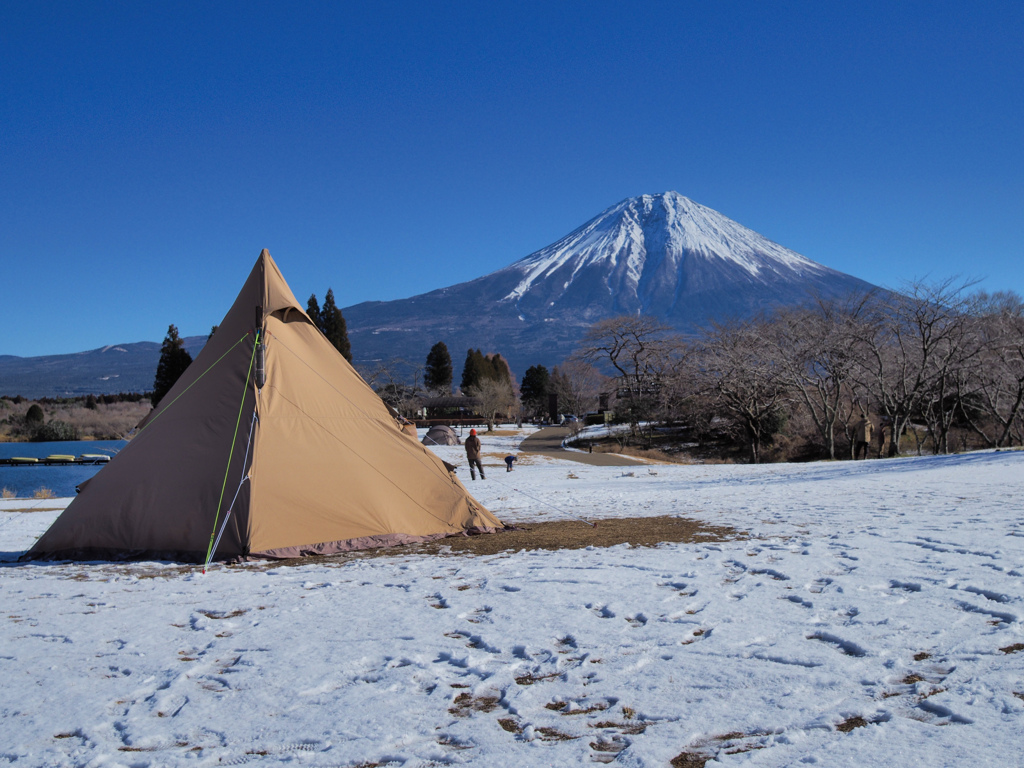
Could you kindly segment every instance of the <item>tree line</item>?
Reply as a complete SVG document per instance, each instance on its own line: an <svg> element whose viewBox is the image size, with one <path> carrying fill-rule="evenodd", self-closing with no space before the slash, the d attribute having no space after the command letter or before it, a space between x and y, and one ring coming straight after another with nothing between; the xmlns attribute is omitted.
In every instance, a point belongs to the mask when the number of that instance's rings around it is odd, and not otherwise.
<svg viewBox="0 0 1024 768"><path fill-rule="evenodd" d="M841 458L853 455L855 428L862 419L871 421L891 456L909 449L942 453L974 447L997 448L1024 444L1024 301L1014 293L970 292L972 285L948 281L911 283L899 292L881 290L841 300L818 299L806 306L782 308L750 319L714 324L695 335L680 335L653 317L629 316L598 321L588 330L575 353L550 371L543 364L528 367L519 386L502 355L468 348L459 384L462 393L477 398L480 413L488 418L544 418L551 393L556 394L560 412L582 415L597 409L600 398L629 429L623 440L649 447L658 436L671 432L680 440L701 446L713 440L730 442L755 462L785 458ZM439 341L430 349L424 365L393 359L363 374L388 403L409 413L423 394L449 395L456 379L447 345ZM344 321L329 289L322 308L312 295L306 312L342 354L351 357ZM161 384L164 369L187 355L172 325L165 340L156 384Z"/></svg>
<svg viewBox="0 0 1024 768"><path fill-rule="evenodd" d="M698 442L723 429L745 445L750 461L763 461L766 447L786 443L782 458L834 458L852 454L856 424L867 418L887 440L886 453L895 456L908 448L939 453L979 446L997 448L1024 443L1024 302L1013 293L969 293L970 285L949 280L937 283L915 282L899 293L879 291L841 301L819 300L805 307L779 309L753 319L713 325L699 336L681 337L651 317L625 317L602 321L591 328L577 353L578 360L602 366L615 374L616 411L629 423L631 437L642 443L651 443L654 424L679 424Z"/></svg>

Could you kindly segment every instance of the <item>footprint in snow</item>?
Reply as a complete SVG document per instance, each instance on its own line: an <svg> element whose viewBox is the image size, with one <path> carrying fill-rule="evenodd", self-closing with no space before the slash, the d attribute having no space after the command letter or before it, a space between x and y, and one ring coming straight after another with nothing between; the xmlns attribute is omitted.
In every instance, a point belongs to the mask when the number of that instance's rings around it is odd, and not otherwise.
<svg viewBox="0 0 1024 768"><path fill-rule="evenodd" d="M761 569L752 569L749 573L756 575L766 575L775 580L784 581L790 580L788 576L774 569L768 568L763 568Z"/></svg>
<svg viewBox="0 0 1024 768"><path fill-rule="evenodd" d="M797 595L787 595L780 598L795 604L800 605L805 608L809 609L813 609L813 603Z"/></svg>
<svg viewBox="0 0 1024 768"><path fill-rule="evenodd" d="M904 582L896 580L890 580L890 589L899 589L910 592L920 592L922 588L921 583L911 582Z"/></svg>
<svg viewBox="0 0 1024 768"><path fill-rule="evenodd" d="M867 651L856 643L849 641L827 632L817 632L807 636L808 640L816 640L827 643L834 646L844 654L853 657L862 657L867 655Z"/></svg>
<svg viewBox="0 0 1024 768"><path fill-rule="evenodd" d="M578 645L576 639L571 635L567 635L557 640L556 645L557 653L563 654L572 652L578 650Z"/></svg>
<svg viewBox="0 0 1024 768"><path fill-rule="evenodd" d="M601 604L586 604L586 606L592 612L600 618L613 618L617 615L605 605Z"/></svg>
<svg viewBox="0 0 1024 768"><path fill-rule="evenodd" d="M493 608L489 606L484 606L464 615L464 617L468 622L476 624L483 623L491 623L493 620L488 616L493 610Z"/></svg>
<svg viewBox="0 0 1024 768"><path fill-rule="evenodd" d="M697 627L686 635L680 644L685 645L691 644L699 640L703 640L710 636L712 631L710 628L701 627Z"/></svg>
<svg viewBox="0 0 1024 768"><path fill-rule="evenodd" d="M822 593L827 587L833 583L833 579L826 577L822 577L805 586L809 592L816 594Z"/></svg>

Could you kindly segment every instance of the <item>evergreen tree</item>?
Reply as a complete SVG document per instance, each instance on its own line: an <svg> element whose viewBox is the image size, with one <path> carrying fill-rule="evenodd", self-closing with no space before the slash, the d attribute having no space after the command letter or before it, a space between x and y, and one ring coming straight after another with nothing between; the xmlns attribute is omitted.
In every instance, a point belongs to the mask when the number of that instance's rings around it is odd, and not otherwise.
<svg viewBox="0 0 1024 768"><path fill-rule="evenodd" d="M172 324L169 328L161 349L161 354L156 373L151 398L154 408L158 405L161 400L167 393L192 362L191 356L185 348L183 341L179 336L178 329Z"/></svg>
<svg viewBox="0 0 1024 768"><path fill-rule="evenodd" d="M528 412L535 414L546 409L548 401L548 396L551 386L551 376L544 365L535 365L527 369L523 377L520 389L522 403Z"/></svg>
<svg viewBox="0 0 1024 768"><path fill-rule="evenodd" d="M461 388L464 393L468 390L479 385L480 381L486 378L492 378L487 373L487 368L491 368L478 348L476 351L471 348L467 352L466 360L464 364L461 383Z"/></svg>
<svg viewBox="0 0 1024 768"><path fill-rule="evenodd" d="M450 393L453 376L452 360L445 344L439 340L430 350L426 359L424 375L424 385L428 391L442 391Z"/></svg>
<svg viewBox="0 0 1024 768"><path fill-rule="evenodd" d="M350 344L347 333L347 325L341 311L336 307L333 290L329 288L325 297L324 304L320 312L323 333L336 349L351 363L352 357Z"/></svg>
<svg viewBox="0 0 1024 768"><path fill-rule="evenodd" d="M212 338L218 329L218 325L213 325L207 339L208 343Z"/></svg>
<svg viewBox="0 0 1024 768"><path fill-rule="evenodd" d="M28 410L25 417L26 424L33 426L37 426L42 424L44 420L44 413L41 407L37 404L33 403Z"/></svg>
<svg viewBox="0 0 1024 768"><path fill-rule="evenodd" d="M317 328L322 330L322 325L321 312L317 298L315 294L311 294L307 303L307 314Z"/></svg>
<svg viewBox="0 0 1024 768"><path fill-rule="evenodd" d="M512 378L511 371L507 361L503 359L499 353L494 353L486 356L485 360L487 367L487 378L497 381L511 384Z"/></svg>

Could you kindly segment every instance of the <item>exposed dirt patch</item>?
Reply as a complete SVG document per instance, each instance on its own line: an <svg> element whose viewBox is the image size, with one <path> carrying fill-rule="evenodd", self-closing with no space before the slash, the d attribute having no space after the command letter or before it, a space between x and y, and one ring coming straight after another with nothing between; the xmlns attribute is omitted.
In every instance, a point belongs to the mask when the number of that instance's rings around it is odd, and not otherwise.
<svg viewBox="0 0 1024 768"><path fill-rule="evenodd" d="M913 659L916 661L922 661L931 658L931 654L927 652L919 652L913 655Z"/></svg>
<svg viewBox="0 0 1024 768"><path fill-rule="evenodd" d="M453 706L449 708L449 713L457 717L469 717L473 711L482 712L490 712L497 708L500 697L492 696L473 697L470 693L461 693L453 700Z"/></svg>
<svg viewBox="0 0 1024 768"><path fill-rule="evenodd" d="M1018 652L1024 650L1024 643L1017 643L998 649L1002 652L1006 654L1010 654Z"/></svg>
<svg viewBox="0 0 1024 768"><path fill-rule="evenodd" d="M562 673L557 672L544 675L536 676L531 673L526 675L516 677L515 680L518 685L524 686L531 685L538 682L555 679L560 677Z"/></svg>
<svg viewBox="0 0 1024 768"><path fill-rule="evenodd" d="M594 520L595 526L573 520L517 524L514 530L501 531L495 534L451 537L428 543L409 547L407 551L439 554L443 548L446 554L464 554L487 555L506 551L579 549L589 547L608 547L626 543L635 546L653 546L666 542L680 542L695 543L741 539L745 534L726 526L710 526L698 521L669 516L647 518L621 518ZM397 550L383 550L381 554L397 553Z"/></svg>
<svg viewBox="0 0 1024 768"><path fill-rule="evenodd" d="M844 733L848 733L856 728L868 726L869 722L860 716L853 716L843 721L836 726L837 730Z"/></svg>
<svg viewBox="0 0 1024 768"><path fill-rule="evenodd" d="M229 612L209 611L200 610L199 613L209 619L214 620L220 620L238 617L245 614L248 609L237 609Z"/></svg>
<svg viewBox="0 0 1024 768"><path fill-rule="evenodd" d="M710 755L699 752L682 752L670 761L670 765L674 768L704 768L705 764L711 759Z"/></svg>
<svg viewBox="0 0 1024 768"><path fill-rule="evenodd" d="M518 734L522 732L522 728L514 718L502 718L498 720L499 725L507 732Z"/></svg>
<svg viewBox="0 0 1024 768"><path fill-rule="evenodd" d="M612 729L628 735L634 735L643 733L647 728L649 723L636 721L630 722L602 721L592 724L588 727L606 729Z"/></svg>
<svg viewBox="0 0 1024 768"><path fill-rule="evenodd" d="M747 533L725 526L712 526L699 521L670 516L651 517L595 519L596 527L574 520L517 523L514 529L488 534L449 537L430 542L394 547L385 547L330 555L269 561L260 561L226 566L255 570L264 570L312 564L343 564L354 559L426 554L446 556L469 555L492 555L507 551L581 549L588 547L609 547L627 543L632 546L649 547L664 543L700 543L739 540L750 537Z"/></svg>
<svg viewBox="0 0 1024 768"><path fill-rule="evenodd" d="M549 727L540 727L535 729L540 736L540 739L544 741L565 741L581 738L577 736L573 736Z"/></svg>

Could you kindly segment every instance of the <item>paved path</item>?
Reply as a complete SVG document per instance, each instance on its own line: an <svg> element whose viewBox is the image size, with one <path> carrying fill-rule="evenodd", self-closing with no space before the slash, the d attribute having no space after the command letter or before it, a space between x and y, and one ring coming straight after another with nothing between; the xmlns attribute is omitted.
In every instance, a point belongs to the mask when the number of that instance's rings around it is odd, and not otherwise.
<svg viewBox="0 0 1024 768"><path fill-rule="evenodd" d="M521 452L549 455L561 459L597 466L636 466L645 464L644 460L611 453L585 453L574 451L568 451L562 448L562 441L571 434L569 428L556 426L544 428L526 438L519 446Z"/></svg>

